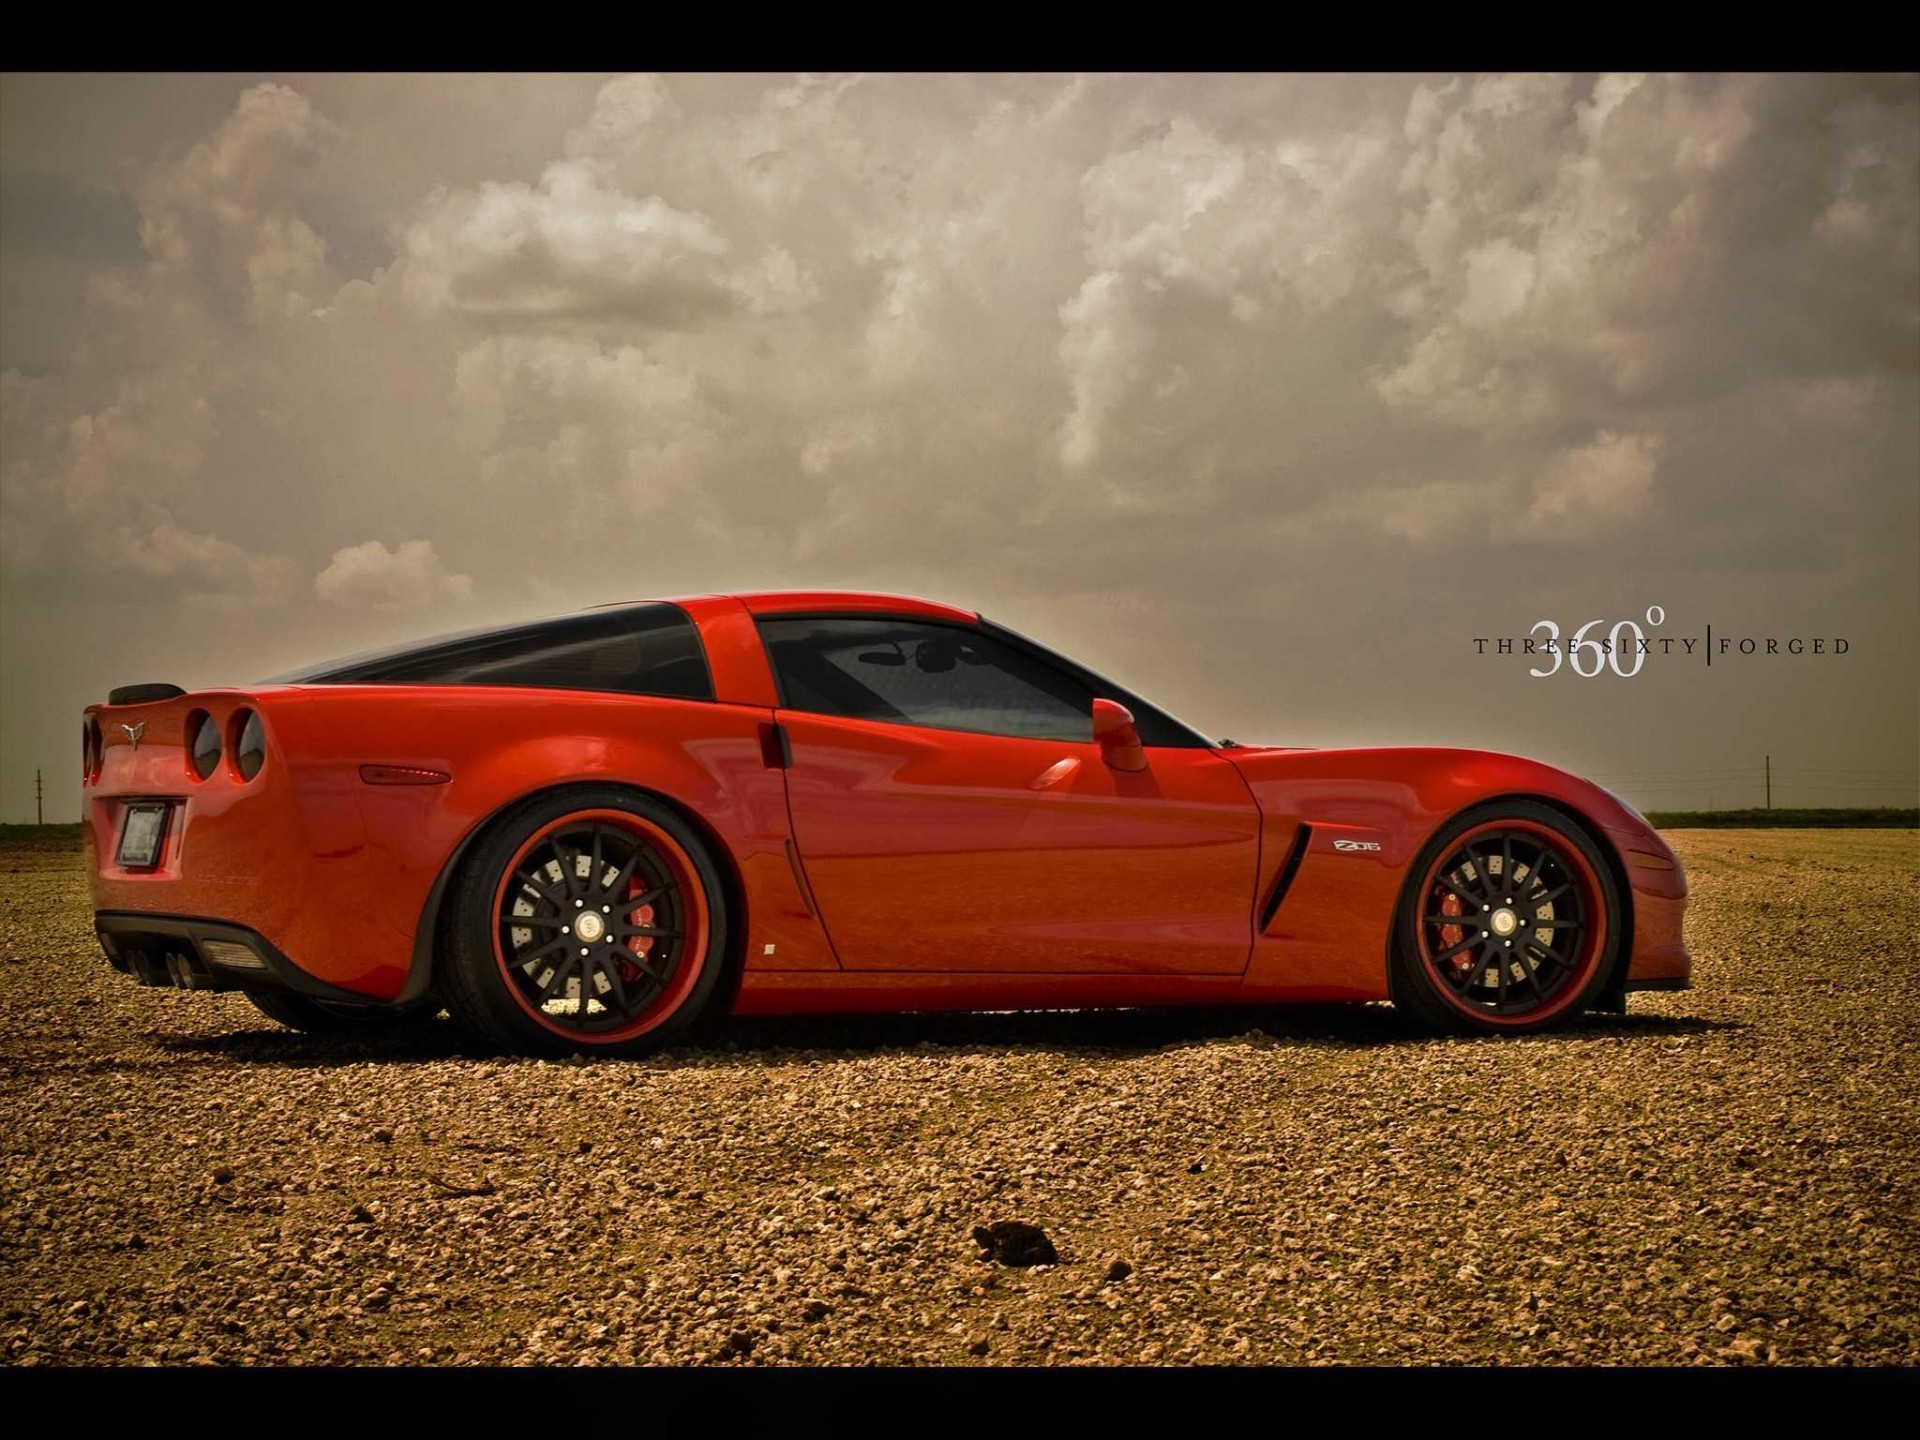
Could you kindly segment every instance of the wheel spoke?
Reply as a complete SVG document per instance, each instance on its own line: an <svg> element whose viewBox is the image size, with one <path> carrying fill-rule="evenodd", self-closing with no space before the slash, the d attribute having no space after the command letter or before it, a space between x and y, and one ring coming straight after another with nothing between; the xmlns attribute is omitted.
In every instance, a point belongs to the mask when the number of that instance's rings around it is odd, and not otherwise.
<svg viewBox="0 0 1920 1440"><path fill-rule="evenodd" d="M1462 847L1467 863L1471 866L1475 874L1481 893L1477 900L1491 903L1494 898L1494 893L1491 883L1491 877L1486 862L1471 843Z"/></svg>
<svg viewBox="0 0 1920 1440"><path fill-rule="evenodd" d="M589 1005L594 996L594 979L599 962L598 955L590 954L581 958L580 995L576 1018L583 1027L589 1022Z"/></svg>
<svg viewBox="0 0 1920 1440"><path fill-rule="evenodd" d="M1470 972L1463 983L1463 988L1470 991L1478 986L1488 967L1493 961L1493 956L1490 952L1483 955Z"/></svg>
<svg viewBox="0 0 1920 1440"><path fill-rule="evenodd" d="M538 993L535 1003L543 1004L554 995L563 984L570 972L577 968L578 957L569 955L558 964Z"/></svg>
<svg viewBox="0 0 1920 1440"><path fill-rule="evenodd" d="M1464 903L1471 905L1482 905L1486 903L1482 896L1470 894L1452 881L1448 876L1443 874L1438 879L1437 883L1453 894Z"/></svg>
<svg viewBox="0 0 1920 1440"><path fill-rule="evenodd" d="M1514 890L1514 861L1512 839L1511 835L1502 835L1502 867L1501 878L1503 895L1510 897Z"/></svg>
<svg viewBox="0 0 1920 1440"><path fill-rule="evenodd" d="M560 865L567 898L579 898L580 888L577 872L577 864L578 852L568 850L556 834L550 842Z"/></svg>
<svg viewBox="0 0 1920 1440"><path fill-rule="evenodd" d="M1556 967L1563 969L1571 968L1569 962L1547 946L1535 940L1530 938L1526 947L1534 951L1541 959L1552 962Z"/></svg>
<svg viewBox="0 0 1920 1440"><path fill-rule="evenodd" d="M570 937L558 937L543 943L534 949L518 952L514 955L512 963L524 966L542 957L555 950L571 946L573 942Z"/></svg>
<svg viewBox="0 0 1920 1440"><path fill-rule="evenodd" d="M1481 943L1479 935L1474 934L1447 949L1433 955L1433 959L1437 962L1448 959L1474 945Z"/></svg>
<svg viewBox="0 0 1920 1440"><path fill-rule="evenodd" d="M547 885L533 878L536 873L521 872L517 877L524 889L558 907L562 906L568 896L564 891L557 893Z"/></svg>
<svg viewBox="0 0 1920 1440"><path fill-rule="evenodd" d="M605 965L605 972L608 976L613 996L621 1013L626 1013L631 1008L619 970L619 965L610 961Z"/></svg>
<svg viewBox="0 0 1920 1440"><path fill-rule="evenodd" d="M615 926L611 927L616 937L621 939L636 938L680 939L685 937L685 931L660 929L645 925L627 926Z"/></svg>
<svg viewBox="0 0 1920 1440"><path fill-rule="evenodd" d="M1538 845L1528 847L1524 834L1521 838L1521 854L1513 855L1513 883L1507 887L1507 894L1518 900L1540 882L1540 867L1548 862L1548 853ZM1524 869L1527 879L1520 879Z"/></svg>
<svg viewBox="0 0 1920 1440"><path fill-rule="evenodd" d="M592 826L592 841L590 862L586 887L589 893L596 891L599 885L603 865L602 858L602 827L597 823Z"/></svg>
<svg viewBox="0 0 1920 1440"><path fill-rule="evenodd" d="M642 855L642 847L635 843L613 878L595 893L609 896L617 899L619 891L623 889L630 880Z"/></svg>
<svg viewBox="0 0 1920 1440"><path fill-rule="evenodd" d="M560 916L521 915L509 912L502 917L504 923L514 927L529 928L560 929L570 923Z"/></svg>
<svg viewBox="0 0 1920 1440"><path fill-rule="evenodd" d="M652 968L643 956L625 947L615 946L612 953L628 958L649 979L657 984L664 983L664 976Z"/></svg>

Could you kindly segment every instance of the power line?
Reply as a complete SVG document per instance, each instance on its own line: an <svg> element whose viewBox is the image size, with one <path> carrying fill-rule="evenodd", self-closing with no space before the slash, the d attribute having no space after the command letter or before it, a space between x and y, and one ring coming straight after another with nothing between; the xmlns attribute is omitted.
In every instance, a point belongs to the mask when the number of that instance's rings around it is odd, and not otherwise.
<svg viewBox="0 0 1920 1440"><path fill-rule="evenodd" d="M1723 775L1762 775L1767 767L1716 767L1692 769L1615 772L1590 771L1584 772L1596 778L1612 778L1711 777ZM1870 767L1783 767L1779 774L1821 774L1920 777L1920 770Z"/></svg>

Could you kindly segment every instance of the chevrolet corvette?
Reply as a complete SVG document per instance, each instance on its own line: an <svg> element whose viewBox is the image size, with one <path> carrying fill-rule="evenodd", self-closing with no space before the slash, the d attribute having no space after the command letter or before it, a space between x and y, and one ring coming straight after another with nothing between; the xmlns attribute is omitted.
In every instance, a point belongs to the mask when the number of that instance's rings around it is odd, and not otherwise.
<svg viewBox="0 0 1920 1440"><path fill-rule="evenodd" d="M1625 1010L1627 991L1688 986L1683 868L1643 817L1603 788L1527 758L1465 749L1260 747L1213 739L1082 666L970 611L914 598L845 592L779 592L658 599L408 644L237 688L121 687L83 715L84 819L95 927L109 964L144 984L242 992L272 1019L308 1032L377 1026L440 1009L485 1045L538 1052L645 1053L725 1015L1389 1001L1435 1031L1539 1032L1591 1009Z"/></svg>

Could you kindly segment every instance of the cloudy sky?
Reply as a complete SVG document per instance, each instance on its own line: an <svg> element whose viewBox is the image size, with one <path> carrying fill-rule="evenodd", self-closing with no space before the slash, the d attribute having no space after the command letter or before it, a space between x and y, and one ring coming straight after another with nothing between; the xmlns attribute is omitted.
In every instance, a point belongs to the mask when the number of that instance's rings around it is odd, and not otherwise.
<svg viewBox="0 0 1920 1440"><path fill-rule="evenodd" d="M0 817L31 818L33 767L47 769L50 820L77 813L78 712L117 682L229 683L393 639L647 595L809 584L912 590L972 606L1080 656L1213 733L1276 743L1437 742L1516 750L1595 775L1647 808L1758 803L1761 758L1773 756L1776 803L1915 803L1920 721L1920 81L1912 76L32 76L0 79ZM1472 642L1644 616L1659 605L1657 638L1754 637L1757 656L1652 655L1634 678L1529 677L1527 661Z"/></svg>

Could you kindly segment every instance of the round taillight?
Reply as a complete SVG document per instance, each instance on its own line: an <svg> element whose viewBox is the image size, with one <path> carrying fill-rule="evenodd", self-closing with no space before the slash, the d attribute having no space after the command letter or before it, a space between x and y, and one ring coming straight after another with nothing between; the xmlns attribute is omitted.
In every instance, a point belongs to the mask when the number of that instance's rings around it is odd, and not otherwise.
<svg viewBox="0 0 1920 1440"><path fill-rule="evenodd" d="M234 763L243 780L250 780L258 774L263 766L266 754L264 728L257 712L243 710L235 718L237 737L234 747Z"/></svg>
<svg viewBox="0 0 1920 1440"><path fill-rule="evenodd" d="M220 728L210 715L201 712L197 718L190 719L188 732L191 738L190 760L195 774L202 780L210 778L219 762L222 749Z"/></svg>

